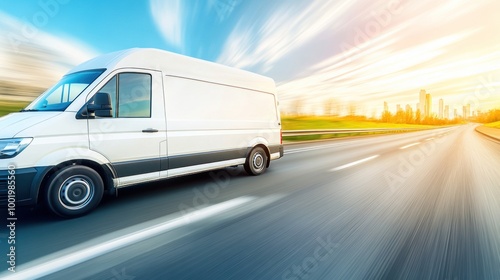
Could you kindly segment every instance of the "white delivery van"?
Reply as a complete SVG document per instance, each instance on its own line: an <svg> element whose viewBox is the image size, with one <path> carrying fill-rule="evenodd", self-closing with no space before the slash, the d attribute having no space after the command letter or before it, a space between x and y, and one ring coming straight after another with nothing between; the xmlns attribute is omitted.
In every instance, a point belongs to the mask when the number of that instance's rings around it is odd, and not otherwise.
<svg viewBox="0 0 500 280"><path fill-rule="evenodd" d="M40 96L22 111L0 118L0 205L5 206L15 198L17 205L33 205L45 201L51 211L63 217L75 217L89 212L98 205L104 193L114 193L117 189L131 185L232 166L242 165L249 174L258 175L264 172L272 160L282 158L281 127L275 84L272 79L244 71L156 49L130 49L97 57L74 68L55 85Z"/></svg>

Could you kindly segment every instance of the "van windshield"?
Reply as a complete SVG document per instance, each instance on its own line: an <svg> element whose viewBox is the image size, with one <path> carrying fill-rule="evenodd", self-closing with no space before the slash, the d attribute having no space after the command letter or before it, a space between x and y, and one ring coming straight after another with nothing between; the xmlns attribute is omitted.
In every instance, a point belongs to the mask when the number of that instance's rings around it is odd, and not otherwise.
<svg viewBox="0 0 500 280"><path fill-rule="evenodd" d="M65 76L55 85L49 89L25 109L21 111L63 111L96 79L106 70L104 69L97 69L93 70L90 70L73 73Z"/></svg>

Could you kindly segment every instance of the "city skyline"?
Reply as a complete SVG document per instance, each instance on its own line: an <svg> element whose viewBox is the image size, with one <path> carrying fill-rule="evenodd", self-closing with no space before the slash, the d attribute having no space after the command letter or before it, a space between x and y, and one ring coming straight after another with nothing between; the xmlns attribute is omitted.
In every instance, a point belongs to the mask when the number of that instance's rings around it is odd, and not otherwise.
<svg viewBox="0 0 500 280"><path fill-rule="evenodd" d="M384 112L388 112L392 114L396 114L400 111L409 112L414 116L418 113L420 113L421 118L436 118L444 120L450 120L461 117L461 118L466 119L476 116L481 111L472 110L471 104L469 103L460 107L460 106L455 105L453 119L450 115L450 105L445 103L444 99L440 97L437 107L437 112L433 111L432 100L432 94L427 92L425 89L421 89L418 96L420 102L416 103L415 110L414 112L410 104L405 104L405 110L402 109L404 105L400 104L395 104L395 110L393 111L390 110L391 105L385 100L382 115ZM463 114L458 114L459 109Z"/></svg>

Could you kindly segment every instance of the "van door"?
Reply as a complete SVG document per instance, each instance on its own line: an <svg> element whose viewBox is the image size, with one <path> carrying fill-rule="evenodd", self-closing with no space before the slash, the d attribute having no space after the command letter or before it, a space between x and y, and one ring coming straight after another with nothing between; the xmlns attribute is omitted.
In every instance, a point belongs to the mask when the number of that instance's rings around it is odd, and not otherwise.
<svg viewBox="0 0 500 280"><path fill-rule="evenodd" d="M159 179L161 168L161 159L166 157L166 128L162 80L161 72L133 69L121 70L108 76L103 86L94 93L101 92L109 94L112 106L110 117L97 117L88 119L88 126L90 149L104 155L110 162L118 178L118 185L122 186Z"/></svg>

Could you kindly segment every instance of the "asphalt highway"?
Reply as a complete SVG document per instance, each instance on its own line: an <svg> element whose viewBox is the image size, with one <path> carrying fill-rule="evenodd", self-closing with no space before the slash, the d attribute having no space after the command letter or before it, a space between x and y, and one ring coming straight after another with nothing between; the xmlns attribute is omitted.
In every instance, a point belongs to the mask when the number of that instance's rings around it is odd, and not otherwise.
<svg viewBox="0 0 500 280"><path fill-rule="evenodd" d="M282 159L273 162L265 174L255 177L247 176L241 167L227 169L137 186L121 190L118 197L108 198L90 215L71 220L58 219L39 209L19 211L16 232L16 273L2 272L0 278L13 279L256 279L500 279L500 144L476 132L473 124L456 127L409 133L287 145ZM2 231L2 251L6 252L6 233Z"/></svg>

